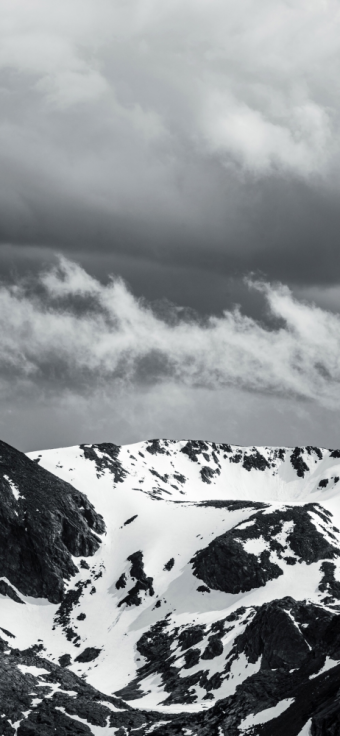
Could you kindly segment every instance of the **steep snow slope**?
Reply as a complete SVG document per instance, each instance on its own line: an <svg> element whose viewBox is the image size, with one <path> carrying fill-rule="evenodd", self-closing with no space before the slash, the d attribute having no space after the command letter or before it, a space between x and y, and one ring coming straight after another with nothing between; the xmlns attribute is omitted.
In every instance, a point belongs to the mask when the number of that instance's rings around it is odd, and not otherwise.
<svg viewBox="0 0 340 736"><path fill-rule="evenodd" d="M161 734L298 734L304 729L318 736L339 722L340 708L334 708L334 695L340 686L340 452L314 448L243 448L204 442L154 440L120 448L108 443L29 453L30 466L65 481L71 497L78 493L79 507L96 526L96 548L71 550L74 568L63 577L63 599L29 597L20 582L0 571L0 634L10 651L14 641L22 667L45 667L45 673L20 671L22 677L35 677L35 691L44 689L46 681L55 682L56 691L36 705L21 711L21 717L16 719L18 734L56 732L38 724L40 710L48 707L52 726L56 711L85 730L78 733ZM22 493L13 458L3 477L14 511ZM99 696L106 704L103 710L85 708L84 701L98 702ZM77 697L64 694L75 690Z"/></svg>

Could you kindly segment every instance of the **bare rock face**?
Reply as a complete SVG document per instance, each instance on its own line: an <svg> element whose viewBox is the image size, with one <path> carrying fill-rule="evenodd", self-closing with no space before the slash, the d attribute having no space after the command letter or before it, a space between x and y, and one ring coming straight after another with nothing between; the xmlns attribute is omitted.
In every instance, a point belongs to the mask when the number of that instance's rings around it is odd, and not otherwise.
<svg viewBox="0 0 340 736"><path fill-rule="evenodd" d="M126 603L129 606L139 606L142 601L140 594L143 592L147 592L150 596L154 596L153 581L152 577L148 577L144 571L143 554L141 551L137 551L129 556L127 559L131 564L130 574L132 579L136 581L132 588L128 592L126 596L122 599L118 605L119 607ZM125 587L125 576L122 575L116 584L116 588Z"/></svg>
<svg viewBox="0 0 340 736"><path fill-rule="evenodd" d="M194 575L211 588L235 594L263 586L270 580L277 578L283 574L281 567L271 560L272 552L289 564L294 564L303 561L309 564L321 560L339 558L340 552L330 519L330 514L318 504L307 504L301 507L290 507L273 511L259 511L251 517L251 523L244 528L242 523L214 539L207 547L196 553L192 560ZM261 539L263 548L256 554L247 550L247 543ZM328 537L321 533L313 523L311 513L328 528ZM282 534L286 528L286 546L282 542ZM286 554L288 547L290 554Z"/></svg>
<svg viewBox="0 0 340 736"><path fill-rule="evenodd" d="M262 605L251 622L247 627L243 635L239 637L236 643L237 650L245 653L249 662L255 662L261 657L261 669L266 670L279 668L288 670L300 667L304 663L310 652L310 646L306 638L296 623L292 613L298 607L291 598L281 601L275 601Z"/></svg>
<svg viewBox="0 0 340 736"><path fill-rule="evenodd" d="M123 482L123 481L127 474L118 459L119 451L120 447L112 443L100 443L102 444L84 445L80 445L85 458L95 463L97 478L100 478L105 472L107 469L113 476L115 482Z"/></svg>
<svg viewBox="0 0 340 736"><path fill-rule="evenodd" d="M52 663L44 657L42 647L37 646L21 651L14 648L8 649L8 645L0 637L0 733L4 736L37 736L76 736L93 734L93 726L104 728L108 726L112 728L112 733L126 733L126 728L144 725L147 731L154 720L152 716L142 716L117 699L101 693L68 669L68 658L66 654L59 665ZM11 724L19 721L17 730Z"/></svg>
<svg viewBox="0 0 340 736"><path fill-rule="evenodd" d="M78 571L71 557L85 557L93 555L100 545L100 539L97 535L105 531L104 521L85 496L70 485L50 473L22 453L0 441L0 577L4 577L23 594L35 597L47 598L51 602L57 603L62 600L64 591L64 579L68 579Z"/></svg>

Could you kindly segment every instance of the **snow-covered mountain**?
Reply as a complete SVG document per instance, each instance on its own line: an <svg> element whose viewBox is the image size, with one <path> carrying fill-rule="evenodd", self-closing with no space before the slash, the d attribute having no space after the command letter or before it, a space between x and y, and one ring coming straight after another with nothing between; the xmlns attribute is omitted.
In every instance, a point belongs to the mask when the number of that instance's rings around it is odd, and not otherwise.
<svg viewBox="0 0 340 736"><path fill-rule="evenodd" d="M263 736L319 736L340 734L340 451L315 448L250 448L195 441L154 440L124 447L106 443L23 454L0 442L0 734L20 736L82 734L133 736L232 736L248 734Z"/></svg>

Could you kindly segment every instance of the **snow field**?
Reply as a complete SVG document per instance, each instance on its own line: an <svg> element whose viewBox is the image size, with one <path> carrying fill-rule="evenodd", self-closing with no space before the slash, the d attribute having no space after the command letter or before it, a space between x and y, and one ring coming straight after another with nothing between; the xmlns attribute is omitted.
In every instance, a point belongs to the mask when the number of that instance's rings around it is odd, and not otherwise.
<svg viewBox="0 0 340 736"><path fill-rule="evenodd" d="M272 551L270 559L282 569L284 574L262 587L234 595L211 589L210 593L196 591L201 582L193 575L190 560L198 550L204 548L216 537L239 524L239 529L251 529L254 507L234 509L198 505L205 501L241 500L270 503L267 513L285 506L319 502L334 514L336 527L340 522L340 487L335 480L340 474L340 461L324 449L321 461L315 452L303 452L303 460L309 468L304 477L298 476L290 460L291 450L284 448L284 460L278 457L276 448L256 448L270 464L270 468L245 470L241 462L231 462L229 453L216 446L198 455L197 463L181 451L187 442L164 442L159 445L166 453L149 453L150 443L144 442L120 448L118 460L127 475L122 482L116 482L110 469L98 470L94 461L84 457L84 451L77 446L28 454L39 461L42 466L83 492L103 516L107 527L100 549L87 561L91 571L82 569L66 586L73 590L78 581L92 580L71 615L70 624L80 637L80 649L68 641L60 626L52 631L53 619L58 606L29 601L25 609L25 627L14 618L19 605L2 597L2 625L17 635L16 645L23 649L36 641L38 633L51 657L56 661L61 654L69 653L73 658L86 647L97 647L102 651L92 663L72 663L70 669L79 674L85 674L88 682L106 694L112 694L132 681L144 660L136 647L138 640L152 625L168 616L169 629L194 624L208 625L225 617L244 605L249 610L275 599L290 596L298 600L320 601L320 563L288 565ZM146 696L128 702L132 707L155 708L166 713L207 709L212 702L202 701L206 691L196 685L197 702L193 704L164 706L161 702L167 697L158 674L144 679L141 686ZM153 578L154 596L142 592L140 606L118 606L134 583L130 575L131 564L126 558L138 551L142 551L145 574ZM260 667L260 660L251 666L242 654L232 665L230 676L215 693L217 699L233 693L238 684ZM180 672L180 678L204 668L211 676L222 669L235 637L241 630L242 618L224 640L224 654ZM262 537L243 543L246 552L257 555L269 546ZM295 557L286 542L292 523L286 522L276 540L287 548L286 554ZM329 538L324 522L315 514L311 514L312 521L322 534ZM232 447L232 457L251 455L255 449ZM214 471L209 483L203 481L201 471L205 467ZM117 591L116 584L123 572L127 577L127 586ZM163 566L173 557L175 566L168 572ZM80 622L76 616L86 612L86 618ZM326 487L318 486L323 479L329 480ZM202 650L206 644L205 640L196 646ZM98 460L106 455L97 449ZM182 660L180 656L176 664L180 667ZM79 567L79 558L73 560ZM94 578L101 571L102 577Z"/></svg>

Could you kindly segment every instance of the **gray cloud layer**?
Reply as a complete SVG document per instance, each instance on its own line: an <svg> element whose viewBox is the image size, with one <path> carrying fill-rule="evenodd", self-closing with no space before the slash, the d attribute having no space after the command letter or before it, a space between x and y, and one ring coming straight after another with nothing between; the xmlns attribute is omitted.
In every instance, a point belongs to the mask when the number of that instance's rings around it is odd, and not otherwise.
<svg viewBox="0 0 340 736"><path fill-rule="evenodd" d="M267 325L236 311L226 310L221 317L204 318L169 304L154 305L133 296L122 280L111 280L104 286L76 264L62 258L58 264L44 270L38 276L0 286L0 431L3 438L25 450L93 441L131 442L155 436L194 437L245 444L317 444L334 446L340 429L338 410L340 400L339 379L340 316L297 299L286 287L261 283L248 284L248 289L255 290L265 302L268 315Z"/></svg>
<svg viewBox="0 0 340 736"><path fill-rule="evenodd" d="M276 321L276 326L271 329L237 311L225 311L221 317L196 318L177 307L167 308L163 314L157 313L145 302L136 299L121 280L111 280L106 287L75 264L61 258L58 265L42 273L37 280L10 286L3 285L0 290L1 371L5 396L14 377L24 391L34 385L48 393L83 395L101 388L108 393L118 387L134 385L143 387L168 382L188 390L201 387L217 391L228 386L243 390L312 400L327 408L337 409L340 401L340 317L325 310L297 301L286 287L254 282L250 287L262 291L270 314Z"/></svg>
<svg viewBox="0 0 340 736"><path fill-rule="evenodd" d="M232 2L209 0L158 3L154 0L130 0L126 4L104 0L61 0L56 4L5 0L0 7L0 89L2 116L0 132L1 185L0 189L1 243L62 250L85 262L92 271L105 273L108 264L130 277L137 291L142 291L138 263L161 263L162 270L196 268L214 274L205 286L214 309L215 274L236 275L255 269L292 284L335 284L338 278L339 186L339 97L337 92L340 42L339 3L276 0ZM170 276L164 276L164 289L171 296ZM195 303L199 304L199 281Z"/></svg>

